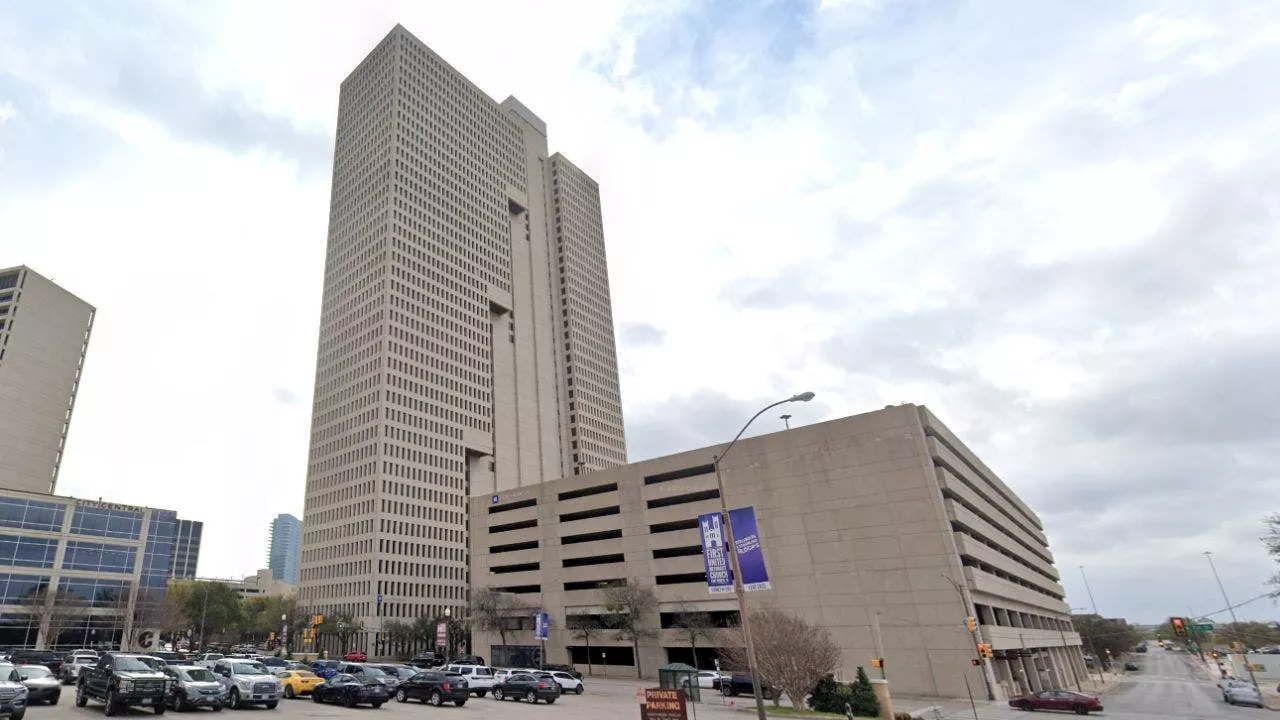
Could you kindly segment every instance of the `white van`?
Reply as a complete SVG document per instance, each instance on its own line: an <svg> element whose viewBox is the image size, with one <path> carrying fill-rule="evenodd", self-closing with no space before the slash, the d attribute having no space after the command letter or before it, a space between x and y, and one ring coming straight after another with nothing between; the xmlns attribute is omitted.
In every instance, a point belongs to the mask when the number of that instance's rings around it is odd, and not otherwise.
<svg viewBox="0 0 1280 720"><path fill-rule="evenodd" d="M473 694L482 698L490 691L494 683L494 678L492 669L486 666L468 665L448 665L441 669L446 672L457 673L465 677Z"/></svg>

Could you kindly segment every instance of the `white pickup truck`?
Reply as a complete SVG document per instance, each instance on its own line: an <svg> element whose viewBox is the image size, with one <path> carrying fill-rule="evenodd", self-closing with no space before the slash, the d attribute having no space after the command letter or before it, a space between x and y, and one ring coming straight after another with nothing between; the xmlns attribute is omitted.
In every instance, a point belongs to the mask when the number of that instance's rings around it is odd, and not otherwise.
<svg viewBox="0 0 1280 720"><path fill-rule="evenodd" d="M491 690L494 684L493 670L487 666L469 665L448 665L441 669L445 672L457 673L465 677L472 693L482 698Z"/></svg>

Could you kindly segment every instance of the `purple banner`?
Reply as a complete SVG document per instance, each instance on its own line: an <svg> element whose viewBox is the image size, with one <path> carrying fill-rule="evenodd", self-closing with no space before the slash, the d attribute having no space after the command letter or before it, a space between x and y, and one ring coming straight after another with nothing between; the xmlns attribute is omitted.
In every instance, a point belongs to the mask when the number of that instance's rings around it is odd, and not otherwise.
<svg viewBox="0 0 1280 720"><path fill-rule="evenodd" d="M709 592L715 594L733 592L733 584L721 512L699 515L699 525Z"/></svg>
<svg viewBox="0 0 1280 720"><path fill-rule="evenodd" d="M753 507L748 507L730 510L729 514L738 562L742 575L742 580L745 590L749 591L770 589L771 585L769 580Z"/></svg>

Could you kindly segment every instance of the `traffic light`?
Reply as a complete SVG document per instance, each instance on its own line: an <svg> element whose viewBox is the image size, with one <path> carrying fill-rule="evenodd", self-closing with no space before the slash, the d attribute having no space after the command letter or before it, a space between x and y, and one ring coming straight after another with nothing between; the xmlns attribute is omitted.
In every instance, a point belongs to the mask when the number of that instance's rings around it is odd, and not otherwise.
<svg viewBox="0 0 1280 720"><path fill-rule="evenodd" d="M1188 628L1184 619L1180 617L1171 617L1169 622L1176 637L1184 637L1184 638L1189 636Z"/></svg>
<svg viewBox="0 0 1280 720"><path fill-rule="evenodd" d="M884 668L884 662L883 658L871 658L871 664L873 668Z"/></svg>
<svg viewBox="0 0 1280 720"><path fill-rule="evenodd" d="M978 643L977 649L980 656L986 658L992 658L993 656L992 646L988 643Z"/></svg>
<svg viewBox="0 0 1280 720"><path fill-rule="evenodd" d="M979 666L981 665L981 661L979 659L975 658L970 660L971 665L975 666Z"/></svg>
<svg viewBox="0 0 1280 720"><path fill-rule="evenodd" d="M978 624L977 619L971 616L966 619L966 626L969 631L972 632L976 631Z"/></svg>

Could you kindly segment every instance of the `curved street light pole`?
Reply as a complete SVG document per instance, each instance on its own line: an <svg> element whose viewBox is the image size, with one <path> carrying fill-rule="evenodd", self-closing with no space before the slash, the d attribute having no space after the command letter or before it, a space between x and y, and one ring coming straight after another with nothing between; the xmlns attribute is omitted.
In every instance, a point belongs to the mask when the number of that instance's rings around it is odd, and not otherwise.
<svg viewBox="0 0 1280 720"><path fill-rule="evenodd" d="M804 392L766 406L752 416L732 440L718 456L712 456L726 535L726 544L730 560L734 591L739 607L740 620L748 663L748 670L751 678L758 720L766 720L766 713L758 673L755 650L751 631L744 586L742 581L735 541L720 466L723 459L754 421L766 412L778 406L792 402L808 402L814 398L814 392Z"/></svg>

